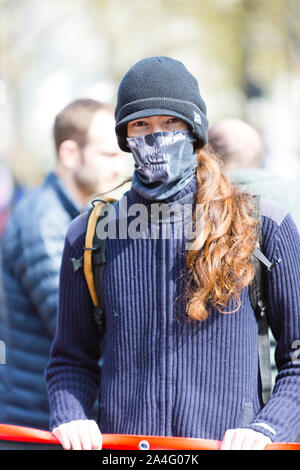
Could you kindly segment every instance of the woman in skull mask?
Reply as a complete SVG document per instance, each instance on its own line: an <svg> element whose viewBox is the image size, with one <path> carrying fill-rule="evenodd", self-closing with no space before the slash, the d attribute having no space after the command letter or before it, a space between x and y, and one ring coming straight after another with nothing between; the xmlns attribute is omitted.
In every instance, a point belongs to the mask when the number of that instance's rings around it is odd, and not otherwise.
<svg viewBox="0 0 300 470"><path fill-rule="evenodd" d="M206 105L200 94L197 82L181 62L165 57L150 57L140 61L129 70L120 84L116 109L116 132L120 148L133 154L135 165L131 189L114 205L118 228L124 227L124 199L128 208L125 220L129 223L131 210L136 203L150 211L154 204L192 206L192 237L176 237L177 227L183 220L169 222L169 236L165 238L165 221L159 222L155 238L150 236L150 220L141 237L131 237L118 229L106 242L106 264L103 279L103 294L106 318L106 345L101 374L100 415L98 423L88 417L98 389L99 333L93 321L92 304L82 270L73 272L70 259L82 256L86 225L86 213L72 223L66 238L61 274L57 331L46 373L52 417L51 428L66 449L101 449L101 433L139 434L206 438L222 440L222 449L263 449L268 442L295 439L300 427L299 397L300 377L299 365L291 359L291 347L300 335L300 248L299 234L292 219L281 205L263 200L260 206L265 255L273 261L280 257L282 262L274 267L268 278L267 292L271 327L278 342L276 357L279 372L273 393L267 404L263 407L257 348L258 336L256 319L250 303L248 287L255 275L249 258L257 245L257 220L253 214L253 197L238 190L223 174L218 158L209 149L207 142L207 128Z"/></svg>

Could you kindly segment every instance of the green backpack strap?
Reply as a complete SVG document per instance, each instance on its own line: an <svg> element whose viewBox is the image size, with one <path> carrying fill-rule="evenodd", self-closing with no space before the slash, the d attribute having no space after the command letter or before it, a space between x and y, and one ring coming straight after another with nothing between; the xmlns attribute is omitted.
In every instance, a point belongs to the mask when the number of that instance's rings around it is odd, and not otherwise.
<svg viewBox="0 0 300 470"><path fill-rule="evenodd" d="M261 378L263 403L266 404L271 395L272 389L272 374L270 352L269 325L266 299L265 298L265 286L266 278L265 273L271 270L275 265L281 261L280 259L272 263L264 255L261 250L262 246L262 231L260 215L260 196L255 196L254 212L255 216L258 220L258 224L257 229L258 233L259 247L255 249L250 258L255 272L254 279L249 287L251 304L256 316L258 327L258 350L260 374Z"/></svg>

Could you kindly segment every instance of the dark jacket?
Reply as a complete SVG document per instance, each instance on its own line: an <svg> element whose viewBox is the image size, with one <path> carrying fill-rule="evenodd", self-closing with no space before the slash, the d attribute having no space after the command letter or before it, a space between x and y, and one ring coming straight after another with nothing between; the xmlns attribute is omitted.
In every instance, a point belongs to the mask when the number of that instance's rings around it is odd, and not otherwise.
<svg viewBox="0 0 300 470"><path fill-rule="evenodd" d="M5 344L5 363L0 365L0 422L48 429L49 412L44 375L44 368L48 358L50 346L55 333L59 275L65 235L71 220L79 214L79 210L66 192L55 173L50 173L42 185L23 198L13 211L7 225L2 244L2 290L0 312L0 338Z"/></svg>

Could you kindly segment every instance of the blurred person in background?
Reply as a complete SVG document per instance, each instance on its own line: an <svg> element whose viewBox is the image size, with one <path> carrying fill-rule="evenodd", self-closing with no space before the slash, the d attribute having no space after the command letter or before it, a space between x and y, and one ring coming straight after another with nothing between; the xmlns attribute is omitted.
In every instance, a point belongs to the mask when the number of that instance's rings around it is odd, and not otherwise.
<svg viewBox="0 0 300 470"><path fill-rule="evenodd" d="M16 204L21 198L24 194L25 189L16 181L11 170L6 164L0 163L0 240L1 240L6 224L8 218L11 211Z"/></svg>
<svg viewBox="0 0 300 470"><path fill-rule="evenodd" d="M209 128L208 133L209 142L212 148L220 157L224 165L224 169L233 180L252 193L259 194L266 199L270 199L283 204L288 210L300 230L300 186L298 182L288 180L278 175L263 167L264 147L262 139L257 130L242 120L229 118L220 121Z"/></svg>
<svg viewBox="0 0 300 470"><path fill-rule="evenodd" d="M224 167L225 172L244 189L252 193L261 195L264 199L270 199L278 202L284 205L292 216L299 230L300 230L300 190L299 183L292 181L288 181L262 167L263 163L264 149L263 141L257 130L247 123L241 120L228 118L218 122L208 130L208 134L209 142L212 148L220 157ZM277 374L277 370L274 357L276 343L271 331L270 336L272 377L273 385Z"/></svg>
<svg viewBox="0 0 300 470"><path fill-rule="evenodd" d="M54 336L56 324L59 273L64 242L65 234L70 223L88 203L93 194L109 191L115 184L121 168L118 159L120 152L114 130L114 120L113 111L109 106L90 99L78 99L69 104L56 116L53 129L54 141L57 154L57 161L55 170L47 175L42 185L29 193L14 209L8 221L3 238L3 257L2 266L4 298L0 310L0 338L6 343L6 364L0 367L0 422L8 424L31 426L43 429L49 429L49 413L44 374L44 368L48 358L50 346Z"/></svg>

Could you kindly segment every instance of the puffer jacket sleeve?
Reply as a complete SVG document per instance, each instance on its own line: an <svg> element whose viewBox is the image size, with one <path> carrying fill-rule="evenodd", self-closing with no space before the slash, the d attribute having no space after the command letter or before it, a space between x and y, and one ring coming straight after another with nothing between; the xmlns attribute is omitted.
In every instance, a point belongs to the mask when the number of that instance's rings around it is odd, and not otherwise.
<svg viewBox="0 0 300 470"><path fill-rule="evenodd" d="M9 221L4 237L3 245L6 247L3 253L3 262L6 279L6 284L10 286L10 280L18 280L20 287L31 301L41 319L50 337L54 337L56 325L56 320L58 296L59 273L61 262L65 227L65 223L53 223L53 216L50 216L42 218L38 217L28 226L15 214ZM26 214L22 215L26 218ZM10 260L14 260L13 264Z"/></svg>

